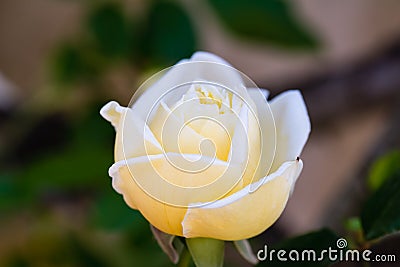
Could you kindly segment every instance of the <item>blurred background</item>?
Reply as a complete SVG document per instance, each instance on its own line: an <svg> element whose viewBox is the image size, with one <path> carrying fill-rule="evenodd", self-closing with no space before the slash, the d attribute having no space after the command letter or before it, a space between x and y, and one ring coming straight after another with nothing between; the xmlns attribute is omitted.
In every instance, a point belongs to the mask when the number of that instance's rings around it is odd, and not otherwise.
<svg viewBox="0 0 400 267"><path fill-rule="evenodd" d="M387 170L400 167L400 0L357 0L349 1L309 0L287 1L195 0L191 1L167 0L96 1L62 0L0 0L0 266L172 266L153 238L148 224L138 212L129 209L118 194L112 190L107 170L113 162L114 129L99 116L99 109L111 99L127 105L136 88L149 76L198 50L210 51L224 58L255 81L261 87L270 90L272 96L291 88L301 89L308 107L312 123L312 133L302 155L305 167L284 214L273 227L252 240L255 250L286 238L328 226L345 236L347 218L359 215L361 205ZM229 245L226 251L226 266L248 266ZM395 238L383 244L385 250L399 255L400 240Z"/></svg>

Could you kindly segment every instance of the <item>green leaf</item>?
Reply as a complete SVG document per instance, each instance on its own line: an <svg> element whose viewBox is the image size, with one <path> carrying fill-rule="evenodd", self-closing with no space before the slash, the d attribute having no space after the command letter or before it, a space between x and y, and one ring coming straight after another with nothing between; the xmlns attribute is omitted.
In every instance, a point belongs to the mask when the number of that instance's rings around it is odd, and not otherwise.
<svg viewBox="0 0 400 267"><path fill-rule="evenodd" d="M376 239L388 234L394 233L400 230L400 173L399 171L391 173L390 177L385 179L385 180L378 190L374 192L366 202L363 207L361 215L361 220L365 237L368 240Z"/></svg>
<svg viewBox="0 0 400 267"><path fill-rule="evenodd" d="M287 1L279 0L270 0L266 1L254 0L245 1L239 0L232 0L228 1L222 0L209 0L210 4L214 8L225 26L234 33L242 37L271 44L288 48L316 48L317 42L311 35L294 17L288 6Z"/></svg>
<svg viewBox="0 0 400 267"><path fill-rule="evenodd" d="M314 232L288 239L278 244L271 247L272 248L267 247L267 252L270 251L275 250L275 254L273 254L272 260L268 257L258 265L256 266L293 267L323 267L331 265L332 263L329 259L327 253L324 254L324 259L321 261L291 261L288 256L288 253L292 250L297 250L300 254L305 250L314 250L316 253L316 257L319 258L323 250L329 249L329 247L336 248L337 235L328 229L324 229ZM279 261L276 254L281 249L286 251L285 257L289 260L286 261ZM265 257L265 253L260 255Z"/></svg>
<svg viewBox="0 0 400 267"><path fill-rule="evenodd" d="M400 173L400 151L393 151L375 161L371 167L367 183L369 188L374 191L378 189L384 182L386 180L391 177L397 173Z"/></svg>
<svg viewBox="0 0 400 267"><path fill-rule="evenodd" d="M55 55L52 66L53 74L56 81L61 83L66 84L78 81L87 71L83 56L80 50L75 46L70 44L66 44L59 48Z"/></svg>
<svg viewBox="0 0 400 267"><path fill-rule="evenodd" d="M353 232L359 232L362 228L361 222L359 217L353 217L346 220L344 225L346 230Z"/></svg>
<svg viewBox="0 0 400 267"><path fill-rule="evenodd" d="M151 59L152 63L164 65L170 65L183 58L188 57L195 51L196 45L196 36L189 18L183 9L175 3L163 1L154 1L154 2L149 11L143 46L145 53Z"/></svg>
<svg viewBox="0 0 400 267"><path fill-rule="evenodd" d="M89 32L95 40L97 46L102 54L110 57L127 55L132 47L134 32L120 5L114 2L105 2L100 5L95 7L93 11L89 14L88 25Z"/></svg>
<svg viewBox="0 0 400 267"><path fill-rule="evenodd" d="M189 250L189 251L192 256L194 262L197 267L222 267L224 258L224 241L220 240L213 239L207 238L189 238L185 240Z"/></svg>
<svg viewBox="0 0 400 267"><path fill-rule="evenodd" d="M19 195L25 193L20 190L19 190L17 182L15 179L15 175L11 173L0 173L0 213L4 213L4 211L7 211L21 208L17 204L21 201Z"/></svg>
<svg viewBox="0 0 400 267"><path fill-rule="evenodd" d="M57 49L53 58L52 59L51 69L54 80L61 84L70 85L79 82L91 80L99 75L103 69L104 65L103 61L93 50L85 44L79 43L74 44L70 43L65 43Z"/></svg>
<svg viewBox="0 0 400 267"><path fill-rule="evenodd" d="M242 240L234 241L234 245L242 257L250 263L252 264L256 264L258 263L258 259L257 258L252 250L251 246L248 240L246 239Z"/></svg>

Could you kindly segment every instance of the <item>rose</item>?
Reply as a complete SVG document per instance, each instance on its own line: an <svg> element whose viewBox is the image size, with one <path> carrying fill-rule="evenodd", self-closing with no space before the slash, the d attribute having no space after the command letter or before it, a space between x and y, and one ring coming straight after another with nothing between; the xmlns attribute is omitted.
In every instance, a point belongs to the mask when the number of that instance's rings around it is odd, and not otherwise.
<svg viewBox="0 0 400 267"><path fill-rule="evenodd" d="M129 107L123 107L113 101L105 105L100 112L103 117L112 123L116 130L115 153L115 163L110 167L109 174L113 180L113 186L131 208L138 209L149 222L163 232L188 238L203 237L225 240L239 240L252 237L262 232L274 223L282 212L303 166L302 161L298 158L310 132L310 124L305 104L299 91L286 91L267 103L267 91L258 89L250 80L219 57L209 53L197 52L188 60L184 60L146 82L135 94Z"/></svg>

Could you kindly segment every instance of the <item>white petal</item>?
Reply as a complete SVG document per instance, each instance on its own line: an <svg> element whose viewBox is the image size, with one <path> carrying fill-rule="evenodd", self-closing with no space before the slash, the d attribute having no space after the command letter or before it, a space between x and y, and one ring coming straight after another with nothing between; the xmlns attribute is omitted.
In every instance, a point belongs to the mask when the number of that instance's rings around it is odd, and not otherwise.
<svg viewBox="0 0 400 267"><path fill-rule="evenodd" d="M287 91L279 95L270 101L270 106L274 117L277 133L277 143L275 157L271 171L277 170L283 162L296 159L300 154L308 138L311 128L310 121L304 101L300 91L296 90L290 90L292 91Z"/></svg>
<svg viewBox="0 0 400 267"><path fill-rule="evenodd" d="M176 102L181 98L181 96L189 90L191 84L196 83L203 83L210 84L224 88L233 92L242 99L246 100L254 108L254 104L250 98L242 79L241 73L232 67L224 60L212 54L204 52L198 52L193 55L191 59L182 61L170 68L168 71L160 73L150 79L154 82L147 81L139 90L136 96L136 101L140 97L140 101L137 101L132 105L137 109L142 119L147 121L147 116L153 112L155 107L162 100L168 104Z"/></svg>
<svg viewBox="0 0 400 267"><path fill-rule="evenodd" d="M120 122L122 112L123 114L124 112L124 107L122 107L115 101L111 101L109 102L101 108L100 112L101 116L112 124L116 130Z"/></svg>
<svg viewBox="0 0 400 267"><path fill-rule="evenodd" d="M260 95L260 93L264 96L265 100L266 98L267 100L270 93L267 89L259 88L249 88L247 89L249 94L253 100L253 102L255 97L259 97Z"/></svg>
<svg viewBox="0 0 400 267"><path fill-rule="evenodd" d="M116 131L115 152L115 160L117 161L128 158L152 154L156 154L161 153L161 146L149 128L137 114L135 111L130 108L123 107L114 101L108 103L101 109L100 114L113 125Z"/></svg>
<svg viewBox="0 0 400 267"><path fill-rule="evenodd" d="M251 98L254 102L257 108L257 119L258 126L260 130L260 153L259 162L256 174L251 182L252 183L271 172L271 169L275 153L276 147L276 132L274 118L272 111L267 100L269 92L265 89L253 88L249 88L248 91ZM250 188L253 190L257 190L257 188Z"/></svg>
<svg viewBox="0 0 400 267"><path fill-rule="evenodd" d="M216 55L209 52L202 51L198 51L193 54L190 60L193 61L202 61L218 63L226 65L232 67L230 66L232 65L222 58Z"/></svg>

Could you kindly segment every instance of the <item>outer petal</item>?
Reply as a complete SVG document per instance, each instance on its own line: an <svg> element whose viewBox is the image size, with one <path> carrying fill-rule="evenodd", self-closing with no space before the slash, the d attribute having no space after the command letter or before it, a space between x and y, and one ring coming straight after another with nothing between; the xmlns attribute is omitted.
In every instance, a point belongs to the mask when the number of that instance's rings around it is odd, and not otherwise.
<svg viewBox="0 0 400 267"><path fill-rule="evenodd" d="M192 167L201 166L201 164L207 164L208 160L205 156L196 162L192 161L184 162L185 159L193 160L198 155L182 155L174 153L140 157L118 162L112 165L109 170L109 174L113 179L113 185L116 190L123 195L127 203L140 210L146 219L157 228L167 233L174 235L182 235L182 228L181 223L186 212L186 208L191 203L195 203L210 202L222 197L236 186L242 186L238 182L240 175L240 170L237 166L231 165L223 161L216 160L208 168L203 171L197 172L192 172ZM183 169L174 167L171 162L176 164Z"/></svg>
<svg viewBox="0 0 400 267"><path fill-rule="evenodd" d="M270 106L274 117L277 133L277 143L275 156L271 170L272 171L276 171L283 162L296 159L300 154L308 138L311 128L310 121L304 101L300 91L296 90L291 90L283 93L274 98L270 103Z"/></svg>
<svg viewBox="0 0 400 267"><path fill-rule="evenodd" d="M235 193L223 199L199 208L189 208L182 223L183 229L183 235L188 238L199 237L206 237L224 240L237 240L246 239L259 234L269 227L275 222L282 212L286 204L290 192L291 186L297 178L301 171L303 166L301 161L291 161L283 164L278 170L259 182L262 184L257 191L250 193L250 185Z"/></svg>
<svg viewBox="0 0 400 267"><path fill-rule="evenodd" d="M182 235L182 229L180 224L186 212L186 208L176 207L165 204L153 198L145 192L138 185L132 177L131 173L127 165L122 165L117 167L110 167L109 174L113 180L113 187L118 193L122 194L125 201L131 208L138 209L148 221L158 229L166 233L173 235Z"/></svg>
<svg viewBox="0 0 400 267"><path fill-rule="evenodd" d="M136 112L130 108L121 107L117 102L113 101L108 103L101 109L100 114L113 125L116 131L115 152L115 162L124 159L146 155L158 154L161 153L161 146L151 131L141 118L137 116Z"/></svg>
<svg viewBox="0 0 400 267"><path fill-rule="evenodd" d="M198 51L193 54L190 60L193 61L202 61L213 62L223 64L229 66L231 66L229 62L218 56L209 52L202 51Z"/></svg>

